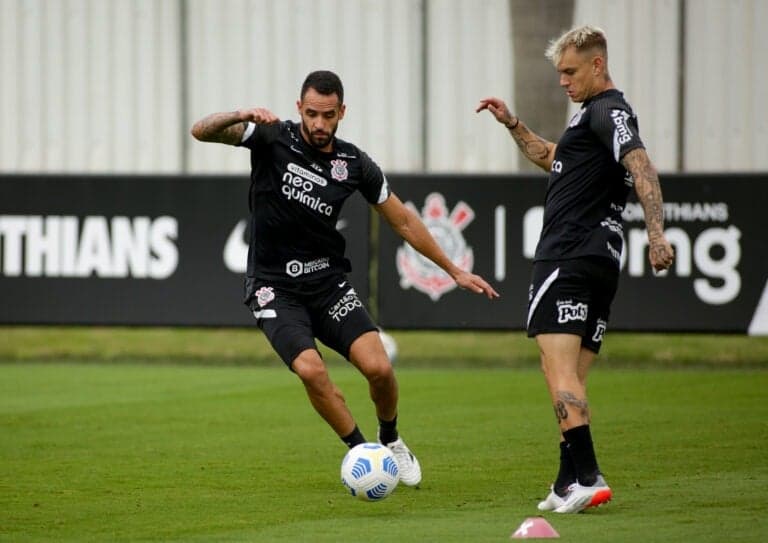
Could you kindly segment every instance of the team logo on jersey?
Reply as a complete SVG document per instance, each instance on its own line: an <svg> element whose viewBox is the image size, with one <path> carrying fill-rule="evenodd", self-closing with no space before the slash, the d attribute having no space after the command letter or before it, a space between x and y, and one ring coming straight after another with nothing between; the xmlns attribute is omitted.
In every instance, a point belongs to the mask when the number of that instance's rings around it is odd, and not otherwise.
<svg viewBox="0 0 768 543"><path fill-rule="evenodd" d="M586 111L586 108L581 108L571 119L568 126L569 128L577 126L581 120L583 116Z"/></svg>
<svg viewBox="0 0 768 543"><path fill-rule="evenodd" d="M347 163L345 160L338 159L334 160L331 160L331 175L334 180L340 181L344 181L348 179L348 174Z"/></svg>
<svg viewBox="0 0 768 543"><path fill-rule="evenodd" d="M441 194L432 192L426 198L421 217L432 235L453 263L463 270L471 272L474 262L472 249L467 246L462 231L475 217L474 211L464 202L459 202L450 213ZM442 295L454 289L457 285L450 276L430 260L419 253L405 242L397 251L396 262L398 272L400 276L400 284L403 289L411 287L429 296L433 301L437 301ZM410 202L404 204L418 214L417 208Z"/></svg>
<svg viewBox="0 0 768 543"><path fill-rule="evenodd" d="M260 288L256 291L254 295L259 306L259 307L263 307L275 299L274 288L265 286Z"/></svg>

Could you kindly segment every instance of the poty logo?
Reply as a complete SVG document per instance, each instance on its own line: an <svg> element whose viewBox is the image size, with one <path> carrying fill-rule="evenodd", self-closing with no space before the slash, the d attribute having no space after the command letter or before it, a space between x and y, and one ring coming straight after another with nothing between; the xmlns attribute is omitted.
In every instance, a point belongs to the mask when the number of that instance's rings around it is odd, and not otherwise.
<svg viewBox="0 0 768 543"><path fill-rule="evenodd" d="M434 238L453 263L463 270L471 272L474 262L472 249L467 246L461 231L476 217L474 211L465 202L459 202L449 214L444 197L438 193L431 193L426 198L424 207L421 214L423 221ZM456 288L456 284L450 276L430 260L419 253L405 242L397 251L396 260L397 269L401 279L400 284L403 289L411 287L428 295L433 301L437 301L443 294ZM406 206L418 213L412 202L407 202Z"/></svg>
<svg viewBox="0 0 768 543"><path fill-rule="evenodd" d="M562 324L571 321L586 321L588 312L588 306L583 303L574 304L570 302L558 302L558 322Z"/></svg>
<svg viewBox="0 0 768 543"><path fill-rule="evenodd" d="M607 322L602 319L598 319L596 325L595 333L593 335L591 339L597 343L601 343L607 328Z"/></svg>

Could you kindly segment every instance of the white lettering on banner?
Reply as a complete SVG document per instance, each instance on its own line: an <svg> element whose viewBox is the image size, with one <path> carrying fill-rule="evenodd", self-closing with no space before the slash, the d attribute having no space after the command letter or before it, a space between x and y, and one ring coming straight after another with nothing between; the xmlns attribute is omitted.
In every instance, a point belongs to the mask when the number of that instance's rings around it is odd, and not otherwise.
<svg viewBox="0 0 768 543"><path fill-rule="evenodd" d="M536 206L529 209L524 213L523 220L523 255L525 258L534 259L536 249L543 225L543 218L544 210L543 206Z"/></svg>
<svg viewBox="0 0 768 543"><path fill-rule="evenodd" d="M666 202L664 205L664 216L667 221L682 222L726 222L729 218L728 204L724 202ZM640 203L633 202L627 204L622 214L623 219L628 222L635 221L644 221L644 214L643 209Z"/></svg>
<svg viewBox="0 0 768 543"><path fill-rule="evenodd" d="M498 281L503 281L506 276L506 208L503 206L497 206L494 213L495 237L494 278Z"/></svg>
<svg viewBox="0 0 768 543"><path fill-rule="evenodd" d="M748 335L768 335L768 281L766 281L763 291L756 308L749 326L748 331Z"/></svg>
<svg viewBox="0 0 768 543"><path fill-rule="evenodd" d="M73 216L0 216L0 241L2 245L0 256L0 274L10 277L72 277L139 278L164 279L175 272L178 262L178 250L174 242L178 234L178 226L176 218L165 216L153 220L148 217L119 217L88 216L80 220Z"/></svg>
<svg viewBox="0 0 768 543"><path fill-rule="evenodd" d="M247 224L246 220L242 220L237 223L227 239L223 252L223 260L226 267L231 271L237 273L244 273L247 269L247 262L248 244L244 236Z"/></svg>
<svg viewBox="0 0 768 543"><path fill-rule="evenodd" d="M664 233L675 250L675 263L670 271L679 277L689 277L694 274L694 269L706 277L694 279L691 284L695 294L702 302L712 305L721 305L733 301L741 292L741 277L737 268L741 258L741 229L731 224L703 229L693 240L687 231L678 227L667 228ZM645 226L641 228L630 228L625 231L626 236L621 258L621 267L626 269L629 277L642 277L648 268L647 257L648 244ZM707 222L724 222L728 220L727 204L721 203L686 203L665 204L665 211L670 208L680 220ZM527 210L523 219L523 257L533 258L543 222L543 207L537 206ZM640 204L627 204L623 217L625 221L642 219ZM615 258L617 252L615 248L609 247ZM661 272L660 277L670 272ZM716 259L712 253L720 255Z"/></svg>

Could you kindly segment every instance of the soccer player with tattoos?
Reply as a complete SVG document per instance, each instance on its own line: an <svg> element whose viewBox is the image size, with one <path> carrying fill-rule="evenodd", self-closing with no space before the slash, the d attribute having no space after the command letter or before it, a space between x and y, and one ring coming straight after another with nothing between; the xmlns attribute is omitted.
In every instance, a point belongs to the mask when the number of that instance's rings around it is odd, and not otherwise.
<svg viewBox="0 0 768 543"><path fill-rule="evenodd" d="M526 332L537 341L543 371L560 431L560 468L549 494L537 507L542 511L576 513L611 500L612 492L599 468L591 435L586 386L588 372L601 346L619 277L623 238L622 214L630 189L634 189L644 210L651 266L657 271L669 269L674 259L673 250L664 233L663 203L658 175L639 136L637 118L621 92L614 87L607 66L607 42L603 30L590 26L583 26L570 30L551 43L546 53L559 74L559 84L573 102L582 104L557 143L539 137L497 97L482 99L476 111L487 110L505 127L525 157L549 173L545 199L543 226L535 255L529 294Z"/></svg>

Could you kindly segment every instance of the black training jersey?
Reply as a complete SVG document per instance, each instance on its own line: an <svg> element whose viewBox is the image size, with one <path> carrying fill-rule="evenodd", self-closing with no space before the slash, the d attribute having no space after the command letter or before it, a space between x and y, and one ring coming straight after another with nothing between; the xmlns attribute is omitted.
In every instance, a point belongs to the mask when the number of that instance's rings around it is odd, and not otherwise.
<svg viewBox="0 0 768 543"><path fill-rule="evenodd" d="M644 147L639 135L636 116L620 91L611 88L585 101L558 142L546 192L542 232L535 255L535 260L554 260L588 256L608 257L619 266L623 243L623 229L621 217L633 179L619 161L630 150Z"/></svg>
<svg viewBox="0 0 768 543"><path fill-rule="evenodd" d="M279 280L297 283L351 270L350 261L344 257L345 239L336 229L336 223L345 200L358 189L370 204L382 204L391 194L385 176L371 158L354 145L334 138L333 151L326 153L312 147L301 137L299 124L289 121L266 125L249 123L240 145L251 149L250 224L250 238L247 271L248 278ZM253 294L246 291L246 298Z"/></svg>

